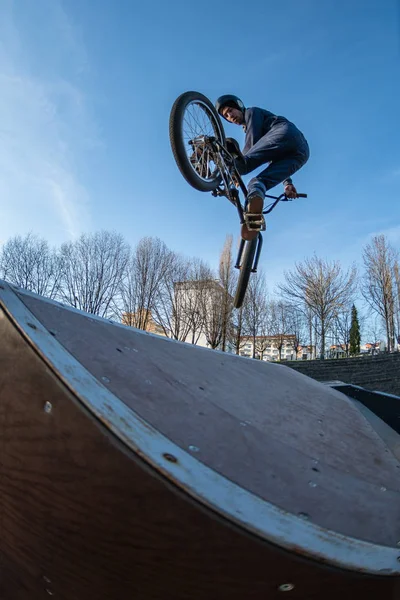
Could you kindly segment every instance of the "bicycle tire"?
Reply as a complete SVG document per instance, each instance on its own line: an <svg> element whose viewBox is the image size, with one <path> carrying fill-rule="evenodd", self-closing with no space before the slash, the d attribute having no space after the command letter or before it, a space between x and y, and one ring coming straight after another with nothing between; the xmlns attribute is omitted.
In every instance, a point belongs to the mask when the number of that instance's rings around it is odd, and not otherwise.
<svg viewBox="0 0 400 600"><path fill-rule="evenodd" d="M258 236L254 239L246 242L242 257L242 259L236 292L233 303L235 308L241 308L247 289L256 251L258 240Z"/></svg>
<svg viewBox="0 0 400 600"><path fill-rule="evenodd" d="M185 146L182 135L185 110L190 103L199 103L205 108L212 123L215 135L221 144L225 145L225 134L223 126L219 116L213 105L207 97L198 92L192 91L181 94L175 101L171 110L169 124L169 134L171 147L175 160L180 171L183 176L190 185L199 191L208 192L215 190L221 182L221 177L218 170L214 177L206 180L198 175L190 162Z"/></svg>

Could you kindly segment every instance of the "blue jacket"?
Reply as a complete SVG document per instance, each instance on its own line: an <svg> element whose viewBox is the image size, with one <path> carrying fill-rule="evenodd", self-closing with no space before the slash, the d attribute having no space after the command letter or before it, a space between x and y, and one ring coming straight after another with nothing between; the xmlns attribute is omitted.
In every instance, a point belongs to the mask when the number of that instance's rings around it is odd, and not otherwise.
<svg viewBox="0 0 400 600"><path fill-rule="evenodd" d="M246 134L244 147L242 151L245 155L253 145L263 136L270 131L273 126L279 123L287 123L292 128L298 129L289 121L285 117L276 115L264 109L256 107L252 107L245 110L245 123L243 127Z"/></svg>

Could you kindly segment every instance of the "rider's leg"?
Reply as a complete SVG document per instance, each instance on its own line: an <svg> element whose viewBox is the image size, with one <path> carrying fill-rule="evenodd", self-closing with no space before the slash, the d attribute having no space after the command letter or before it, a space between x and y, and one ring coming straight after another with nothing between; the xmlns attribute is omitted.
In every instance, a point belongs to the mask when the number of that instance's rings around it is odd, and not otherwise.
<svg viewBox="0 0 400 600"><path fill-rule="evenodd" d="M259 234L257 229L251 230L248 226L248 222L260 223L259 227L265 228L265 222L262 215L265 195L267 191L282 182L287 180L291 183L290 176L300 169L308 160L308 153L296 153L270 163L269 166L255 177L251 179L248 185L248 191L246 211L247 217L247 222L243 223L241 230L242 239L252 240Z"/></svg>
<svg viewBox="0 0 400 600"><path fill-rule="evenodd" d="M243 156L243 160L237 166L241 174L247 174L264 164L274 161L278 161L290 155L299 153L309 157L309 152L308 144L303 135L293 124L284 122L276 125L265 135Z"/></svg>
<svg viewBox="0 0 400 600"><path fill-rule="evenodd" d="M309 151L307 142L305 141L293 149L289 151L290 144L281 144L279 148L271 150L271 147L267 149L257 149L258 156L257 161L261 159L260 154L277 157L275 159L269 158L271 161L267 168L249 181L248 188L248 194L247 198L248 202L246 212L255 215L247 218L249 221L260 222L264 223L261 214L263 209L265 193L279 183L285 181L291 182L290 176L300 169L307 161L309 157ZM251 240L257 235L257 232L249 230L246 224L243 224L241 234L244 239ZM282 146L286 146L286 151L282 157L281 150ZM251 169L255 168L266 162L265 160ZM252 158L256 163L256 158Z"/></svg>
<svg viewBox="0 0 400 600"><path fill-rule="evenodd" d="M249 197L259 191L263 192L263 198L266 192L280 183L286 181L291 182L290 177L306 163L309 157L309 152L298 152L275 161L271 162L266 169L250 180L248 187L248 195Z"/></svg>

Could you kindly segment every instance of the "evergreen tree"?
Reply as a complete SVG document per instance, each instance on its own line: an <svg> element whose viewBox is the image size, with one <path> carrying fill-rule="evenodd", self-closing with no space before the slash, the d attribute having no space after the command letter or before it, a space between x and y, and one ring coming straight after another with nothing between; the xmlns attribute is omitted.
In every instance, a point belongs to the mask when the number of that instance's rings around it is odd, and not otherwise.
<svg viewBox="0 0 400 600"><path fill-rule="evenodd" d="M353 355L360 353L360 330L358 317L357 310L353 303L351 314L350 342L350 354Z"/></svg>

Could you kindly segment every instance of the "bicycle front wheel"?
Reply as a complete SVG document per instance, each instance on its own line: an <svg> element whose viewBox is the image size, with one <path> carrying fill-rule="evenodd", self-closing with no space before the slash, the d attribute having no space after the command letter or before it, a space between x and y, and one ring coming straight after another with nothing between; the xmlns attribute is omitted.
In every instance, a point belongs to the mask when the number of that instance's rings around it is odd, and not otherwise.
<svg viewBox="0 0 400 600"><path fill-rule="evenodd" d="M233 304L235 308L240 308L243 303L247 289L253 265L258 241L258 237L245 243L245 247L243 251L237 288Z"/></svg>
<svg viewBox="0 0 400 600"><path fill-rule="evenodd" d="M170 142L175 160L180 171L188 183L197 190L206 192L215 190L221 182L220 172L214 161L213 154L209 146L203 141L205 137L215 137L223 146L225 142L225 133L219 115L207 97L200 93L191 91L181 94L176 100L171 110L169 125Z"/></svg>

